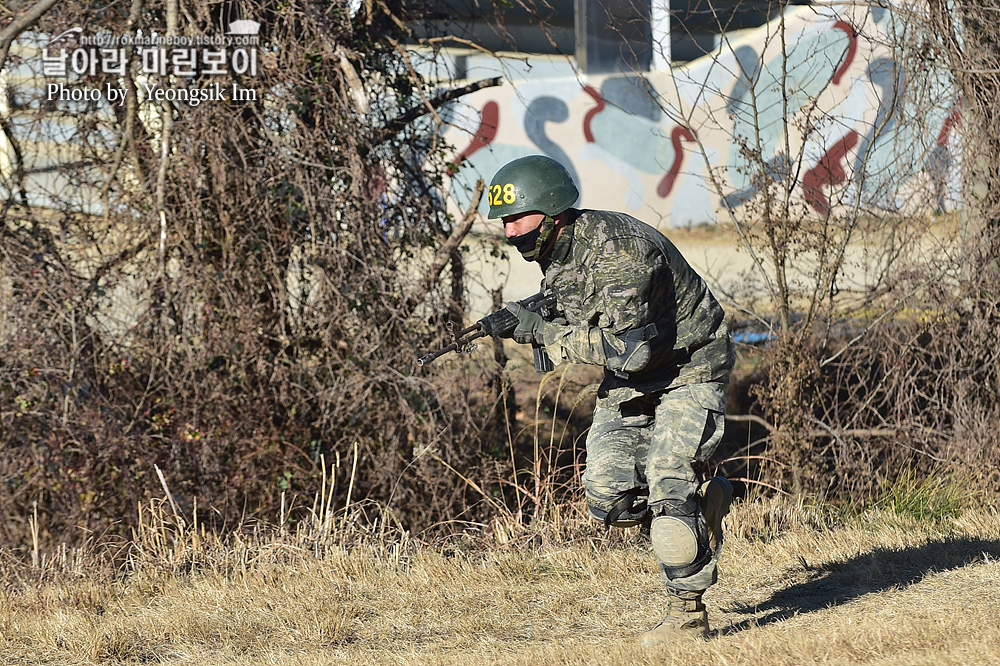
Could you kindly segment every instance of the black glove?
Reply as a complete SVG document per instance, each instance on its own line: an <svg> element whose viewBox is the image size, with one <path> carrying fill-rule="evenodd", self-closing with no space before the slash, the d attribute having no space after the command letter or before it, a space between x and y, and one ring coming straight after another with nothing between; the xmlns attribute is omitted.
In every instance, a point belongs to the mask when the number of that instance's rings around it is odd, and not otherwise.
<svg viewBox="0 0 1000 666"><path fill-rule="evenodd" d="M526 308L515 302L509 302L505 308L518 318L518 324L512 335L513 339L517 342L523 344L534 342L540 344L544 344L544 332L545 322L541 315Z"/></svg>

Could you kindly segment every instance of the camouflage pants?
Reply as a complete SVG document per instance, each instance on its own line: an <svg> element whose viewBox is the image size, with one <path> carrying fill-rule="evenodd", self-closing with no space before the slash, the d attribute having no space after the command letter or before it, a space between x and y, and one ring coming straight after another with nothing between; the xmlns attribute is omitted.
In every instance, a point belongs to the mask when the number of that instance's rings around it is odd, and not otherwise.
<svg viewBox="0 0 1000 666"><path fill-rule="evenodd" d="M612 389L606 397L598 398L592 426L587 439L587 464L583 479L589 505L598 513L605 513L623 497L637 491L641 499L644 495L653 514L666 505L691 504L700 481L697 468L711 457L723 435L725 422L726 385L720 381L683 386L675 389L644 394L629 388ZM667 579L661 564L661 578L671 587L684 590L703 590L716 581L716 566L719 555L717 551L702 569L684 578Z"/></svg>

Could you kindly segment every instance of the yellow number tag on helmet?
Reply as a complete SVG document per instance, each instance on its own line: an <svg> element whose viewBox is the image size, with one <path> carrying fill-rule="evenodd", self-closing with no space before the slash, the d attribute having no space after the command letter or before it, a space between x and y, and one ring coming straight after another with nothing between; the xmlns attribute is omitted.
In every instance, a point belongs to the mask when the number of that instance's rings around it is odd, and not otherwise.
<svg viewBox="0 0 1000 666"><path fill-rule="evenodd" d="M515 186L512 182L504 185L494 184L489 191L488 202L490 206L498 206L502 204L512 204L516 201Z"/></svg>
<svg viewBox="0 0 1000 666"><path fill-rule="evenodd" d="M507 183L503 189L503 202L506 204L511 204L515 202L515 188L513 183Z"/></svg>

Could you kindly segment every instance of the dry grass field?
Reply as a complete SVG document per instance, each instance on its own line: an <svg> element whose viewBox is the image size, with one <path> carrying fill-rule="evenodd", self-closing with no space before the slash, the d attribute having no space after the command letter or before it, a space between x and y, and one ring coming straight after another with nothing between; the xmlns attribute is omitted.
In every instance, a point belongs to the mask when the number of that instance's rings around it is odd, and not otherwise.
<svg viewBox="0 0 1000 666"><path fill-rule="evenodd" d="M1000 664L1000 515L992 508L967 508L951 517L917 517L898 501L846 517L779 498L738 502L727 521L728 534L719 583L706 596L714 632L709 640L693 639L656 649L639 647L636 636L658 620L663 597L648 545L633 530L605 532L565 507L526 528L510 517L434 545L383 528L353 529L348 518L327 516L293 530L256 529L222 540L148 510L145 529L125 549L124 563L114 566L106 552L59 551L40 555L35 565L6 552L2 558L3 595L0 599L0 664L263 664L304 666L326 664L882 664Z"/></svg>

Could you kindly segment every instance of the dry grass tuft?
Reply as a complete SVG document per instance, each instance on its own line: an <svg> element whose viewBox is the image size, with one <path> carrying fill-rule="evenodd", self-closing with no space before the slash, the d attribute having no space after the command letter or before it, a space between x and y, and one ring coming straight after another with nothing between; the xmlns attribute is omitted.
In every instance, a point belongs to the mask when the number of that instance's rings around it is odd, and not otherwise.
<svg viewBox="0 0 1000 666"><path fill-rule="evenodd" d="M0 612L0 664L386 664L596 664L992 664L1000 662L1000 517L995 509L971 509L949 522L919 521L878 509L847 519L787 499L758 499L737 504L730 517L719 583L706 596L714 631L710 641L692 640L651 650L637 645L636 636L658 620L664 596L648 546L634 530L607 532L583 519L577 507L562 507L554 518L524 525L510 517L442 543L424 544L388 526L352 527L351 519L319 515L307 525L248 529L223 540L165 514L161 505L146 510L142 529L115 561L115 553L97 549L46 554L36 567L5 554Z"/></svg>

